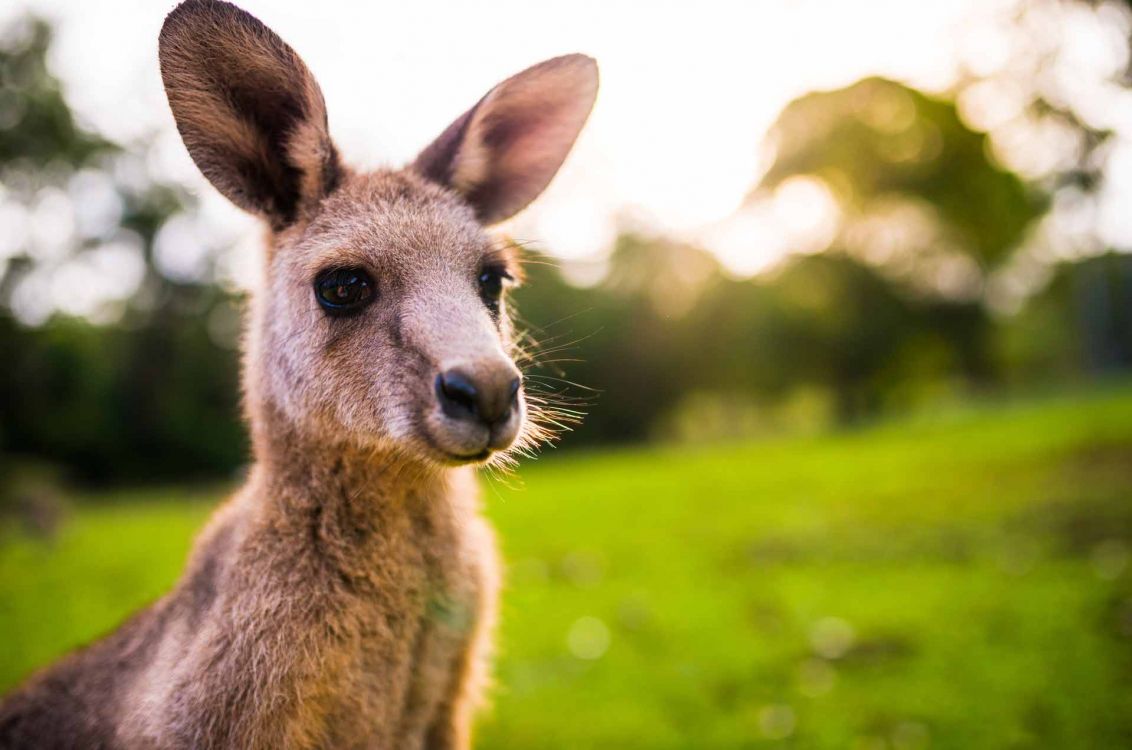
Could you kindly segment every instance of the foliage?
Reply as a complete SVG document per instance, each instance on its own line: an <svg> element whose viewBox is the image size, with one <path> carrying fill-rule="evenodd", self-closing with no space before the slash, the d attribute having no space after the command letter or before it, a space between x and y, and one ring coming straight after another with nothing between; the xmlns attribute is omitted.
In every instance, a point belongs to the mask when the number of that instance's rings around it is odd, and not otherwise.
<svg viewBox="0 0 1132 750"><path fill-rule="evenodd" d="M791 176L802 174L820 177L832 187L843 209L853 215L867 214L883 201L893 198L927 204L938 216L943 236L932 239L949 243L987 269L1001 263L1017 246L1027 228L1043 208L1041 196L1029 190L1019 177L988 160L988 135L971 130L959 117L954 102L929 96L902 84L879 78L868 78L843 89L807 94L785 107L774 125L776 148L774 162L760 182L759 190L773 189ZM907 251L928 250L911 246Z"/></svg>
<svg viewBox="0 0 1132 750"><path fill-rule="evenodd" d="M79 127L62 93L59 83L47 69L46 58L51 38L51 28L43 20L27 18L20 21L16 27L7 30L9 36L17 37L16 41L0 48L0 164L27 162L41 169L56 163L82 164L99 155L116 150L113 144Z"/></svg>
<svg viewBox="0 0 1132 750"><path fill-rule="evenodd" d="M245 438L239 422L235 311L233 297L205 280L192 282L170 280L157 270L153 254L157 234L169 219L191 207L181 188L150 179L131 150L143 150L145 143L125 148L80 128L46 63L51 30L43 21L27 20L9 31L0 47L0 77L4 85L0 103L0 198L24 214L61 195L76 205L84 199L75 185L97 183L110 207L110 221L78 230L49 249L37 247L29 234L15 256L0 259L0 348L6 363L0 370L0 448L9 464L34 457L57 462L75 478L87 481L149 481L176 476L229 474L245 460ZM15 317L14 302L21 290L38 305L60 293L53 284L69 265L95 258L109 246L135 252L143 269L127 300L97 311L102 324L58 313L31 327Z"/></svg>
<svg viewBox="0 0 1132 750"><path fill-rule="evenodd" d="M829 420L852 423L913 402L915 388L947 387L948 382L985 373L987 349L995 350L987 313L978 306L912 295L869 264L843 252L793 257L769 274L746 280L729 279L710 256L693 248L626 234L612 253L609 278L595 287L575 289L544 265L531 266L527 286L518 292L518 307L536 342L534 361L550 363L532 370L531 383L537 388L565 392L590 404L589 415L567 443L610 442L646 439L691 393L726 393L769 408L807 389L830 395Z"/></svg>
<svg viewBox="0 0 1132 750"><path fill-rule="evenodd" d="M3 443L18 456L48 456L71 471L73 479L89 482L153 481L177 477L229 475L246 460L246 440L239 413L238 354L218 339L220 326L232 326L238 311L218 290L170 287L168 293L184 292L183 299L163 302L157 313L135 324L101 328L76 318L59 318L41 329L26 328L0 314L0 350L14 353L0 373L0 413L4 414Z"/></svg>
<svg viewBox="0 0 1132 750"><path fill-rule="evenodd" d="M481 724L479 747L566 747L735 748L779 741L806 748L881 747L919 748L1124 747L1132 740L1129 665L1132 661L1132 514L1132 391L1127 386L1104 394L955 412L839 436L763 442L704 451L644 450L565 458L527 467L513 488L492 482L485 495L508 561L495 706ZM86 503L53 545L21 540L0 548L0 625L8 647L0 650L0 686L107 628L166 588L179 572L192 532L207 514L206 494L163 490L123 493Z"/></svg>
<svg viewBox="0 0 1132 750"><path fill-rule="evenodd" d="M1012 385L1024 384L1049 386L1092 378L1115 377L1132 367L1132 304L1132 255L1110 253L1083 261L1062 263L1052 269L1052 277L1042 292L1034 297L1001 332L1000 347L1004 370Z"/></svg>

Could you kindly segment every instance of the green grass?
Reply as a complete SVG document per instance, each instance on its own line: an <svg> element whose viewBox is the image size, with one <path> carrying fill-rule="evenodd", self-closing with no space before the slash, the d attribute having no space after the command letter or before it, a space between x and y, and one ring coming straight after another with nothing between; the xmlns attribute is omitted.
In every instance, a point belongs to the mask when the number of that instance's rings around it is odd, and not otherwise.
<svg viewBox="0 0 1132 750"><path fill-rule="evenodd" d="M489 482L485 496L509 563L494 705L479 726L480 747L837 748L1115 748L1132 741L1132 391L1127 388L1084 396L980 408L841 435L698 449L658 449L548 458L526 467L513 488ZM0 687L107 628L172 583L209 503L181 501L171 492L116 496L78 511L52 544L17 539L0 549Z"/></svg>

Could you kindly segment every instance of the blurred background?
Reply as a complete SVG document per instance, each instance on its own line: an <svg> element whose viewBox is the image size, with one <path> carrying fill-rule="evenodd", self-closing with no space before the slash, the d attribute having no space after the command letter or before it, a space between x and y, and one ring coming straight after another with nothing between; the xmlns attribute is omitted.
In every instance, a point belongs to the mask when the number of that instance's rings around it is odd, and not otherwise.
<svg viewBox="0 0 1132 750"><path fill-rule="evenodd" d="M499 528L508 568L494 706L480 722L481 747L1067 748L1132 746L1132 4L1105 0L659 2L349 4L251 0L241 3L294 45L324 85L333 133L348 160L363 166L403 164L495 82L546 56L583 50L602 63L602 90L590 124L552 189L504 230L527 250L529 283L515 294L527 344L536 352L527 382L587 413L584 421L515 475L484 480L488 512ZM238 346L245 293L257 283L259 229L202 181L179 141L160 86L155 43L167 3L9 2L0 12L0 650L0 690L72 647L101 634L174 582L194 532L245 469L248 443L239 415Z"/></svg>

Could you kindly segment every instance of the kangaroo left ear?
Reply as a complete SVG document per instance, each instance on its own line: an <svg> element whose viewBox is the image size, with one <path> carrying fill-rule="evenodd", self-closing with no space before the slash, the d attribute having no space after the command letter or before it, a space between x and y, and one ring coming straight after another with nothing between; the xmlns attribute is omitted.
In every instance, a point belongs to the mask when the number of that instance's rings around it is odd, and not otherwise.
<svg viewBox="0 0 1132 750"><path fill-rule="evenodd" d="M544 61L500 83L455 122L418 156L412 167L427 178L456 190L471 204L481 222L490 224L505 220L520 211L544 190L567 156L593 107L598 87L598 67L592 58L577 53Z"/></svg>
<svg viewBox="0 0 1132 750"><path fill-rule="evenodd" d="M281 230L310 214L321 199L336 187L343 169L328 132L324 100L318 84L299 56L270 29L240 8L219 0L185 0L168 15L159 36L159 57L162 76L172 113L189 153L207 179L237 206L265 217L274 229Z"/></svg>

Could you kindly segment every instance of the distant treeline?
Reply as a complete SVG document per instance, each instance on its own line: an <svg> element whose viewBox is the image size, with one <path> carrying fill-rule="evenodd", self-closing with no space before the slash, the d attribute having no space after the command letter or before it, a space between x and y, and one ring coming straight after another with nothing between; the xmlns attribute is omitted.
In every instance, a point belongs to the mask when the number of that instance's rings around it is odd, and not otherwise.
<svg viewBox="0 0 1132 750"><path fill-rule="evenodd" d="M531 265L529 284L518 292L519 315L540 346L530 348L543 365L528 368L530 388L557 393L589 415L562 443L565 448L643 440L660 435L721 436L792 427L792 422L853 422L947 394L984 393L1019 385L1050 385L1132 367L1132 256L1112 255L1062 267L1053 283L1017 315L985 322L979 305L924 303L907 297L866 266L838 254L800 257L764 279L737 281L722 275L709 257L689 248L628 237L622 239L607 280L594 288L574 288L544 264ZM235 328L240 302L210 286L174 288L158 313L106 327L60 317L39 328L27 328L0 314L0 410L4 451L11 457L32 457L64 467L75 479L100 482L141 481L223 475L236 471L247 459L246 439L241 425ZM690 264L710 269L692 289L676 286ZM989 331L987 338L972 340L970 330Z"/></svg>
<svg viewBox="0 0 1132 750"><path fill-rule="evenodd" d="M751 280L735 280L710 254L666 238L624 233L613 246L599 284L576 287L542 257L528 264L528 283L515 294L531 394L588 415L562 443L566 448L663 438L702 439L853 423L927 402L1016 388L1064 384L1132 368L1132 255L1058 250L1056 257L1094 256L1049 266L1026 255L1026 242L1062 190L1083 204L1104 184L1107 131L1096 129L1039 86L1029 93L1037 127L1052 122L1077 135L1072 158L1041 179L1024 178L995 159L992 135L971 128L951 98L935 97L892 81L871 77L839 90L807 94L786 107L774 127L775 158L740 210L759 210L789 196L789 185L806 184L837 203L828 238ZM209 264L189 279L173 279L157 260L158 236L171 220L193 215L185 190L147 173L140 143L124 148L80 127L47 64L50 26L27 19L0 36L0 209L7 221L0 260L0 496L14 467L47 466L88 482L140 482L230 474L247 462L247 441L240 420L237 343L241 302L212 282L220 277ZM141 281L108 304L101 324L59 314L28 315L66 293L55 281L85 277L84 262L108 249L137 259ZM1032 269L1029 288L1005 303L992 292L1020 259ZM38 234L15 226L20 216L53 226Z"/></svg>
<svg viewBox="0 0 1132 750"><path fill-rule="evenodd" d="M98 326L81 319L57 317L40 328L25 328L7 315L0 315L0 348L5 363L0 370L0 444L9 459L33 459L54 465L75 480L102 482L225 476L246 461L246 439L239 417L238 353L216 336L217 318L232 309L235 301L211 288L183 289L182 299L166 303L158 313L112 326Z"/></svg>

